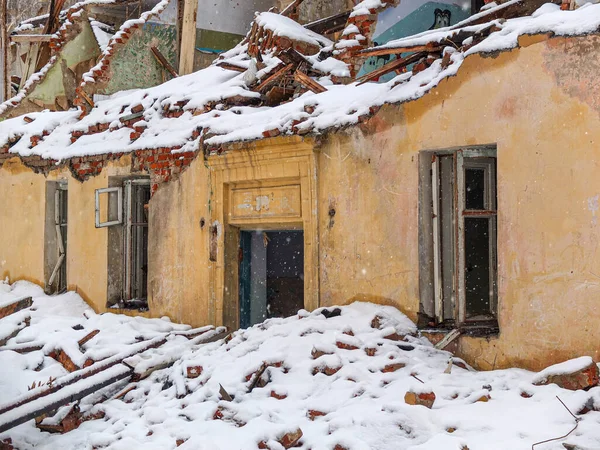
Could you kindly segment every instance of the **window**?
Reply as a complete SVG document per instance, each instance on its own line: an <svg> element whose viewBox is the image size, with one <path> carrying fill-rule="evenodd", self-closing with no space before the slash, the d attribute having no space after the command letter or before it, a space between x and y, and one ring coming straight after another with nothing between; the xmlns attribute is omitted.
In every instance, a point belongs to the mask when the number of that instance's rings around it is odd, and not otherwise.
<svg viewBox="0 0 600 450"><path fill-rule="evenodd" d="M445 327L460 327L466 329L497 328L497 252L496 231L497 227L496 160L496 150L488 148L466 148L455 150L434 152L426 151L420 154L420 181L421 193L420 200L421 312L427 323Z"/></svg>
<svg viewBox="0 0 600 450"><path fill-rule="evenodd" d="M150 199L150 179L125 180L125 214L124 270L124 299L128 301L135 301L145 303L147 298L148 239L148 203Z"/></svg>
<svg viewBox="0 0 600 450"><path fill-rule="evenodd" d="M96 190L96 227L108 227L108 300L109 306L118 306L124 308L147 309L148 237L148 205L150 198L150 178L134 178L110 177L108 188Z"/></svg>
<svg viewBox="0 0 600 450"><path fill-rule="evenodd" d="M61 293L67 290L67 234L68 212L68 193L66 181L49 181L46 187L46 198L47 202L46 213L45 255L46 293Z"/></svg>

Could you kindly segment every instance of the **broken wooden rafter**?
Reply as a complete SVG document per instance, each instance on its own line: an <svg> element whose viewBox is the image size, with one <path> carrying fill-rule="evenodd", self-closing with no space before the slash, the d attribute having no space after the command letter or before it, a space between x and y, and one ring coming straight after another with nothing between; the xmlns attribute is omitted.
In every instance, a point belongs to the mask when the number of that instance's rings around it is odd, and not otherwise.
<svg viewBox="0 0 600 450"><path fill-rule="evenodd" d="M380 68L366 74L358 79L357 81L359 81L358 85L361 85L370 81L378 78L385 75L390 72L402 69L407 66L419 60L428 54L426 53L415 53L405 58L398 58L386 64Z"/></svg>
<svg viewBox="0 0 600 450"><path fill-rule="evenodd" d="M300 70L296 70L294 74L294 79L308 89L315 93L321 93L327 91L327 89Z"/></svg>
<svg viewBox="0 0 600 450"><path fill-rule="evenodd" d="M228 70L236 71L241 73L246 71L248 69L245 67L240 66L227 62L224 61L222 62L217 63L217 66L222 68Z"/></svg>
<svg viewBox="0 0 600 450"><path fill-rule="evenodd" d="M93 108L94 106L94 102L84 90L85 89L79 89L78 92L81 96L89 105L89 106Z"/></svg>
<svg viewBox="0 0 600 450"><path fill-rule="evenodd" d="M65 433L77 428L82 423L82 416L79 407L77 403L74 403L59 409L53 417L46 417L38 423L35 426L42 431L53 433ZM36 422L39 420L36 417Z"/></svg>
<svg viewBox="0 0 600 450"><path fill-rule="evenodd" d="M17 34L10 36L10 42L20 43L43 42L49 42L53 35L51 34Z"/></svg>
<svg viewBox="0 0 600 450"><path fill-rule="evenodd" d="M179 76L177 72L174 68L168 61L156 46L151 46L150 49L156 59L159 63L164 68L175 78Z"/></svg>
<svg viewBox="0 0 600 450"><path fill-rule="evenodd" d="M162 345L167 341L166 337L162 337L132 345L126 351L98 362L86 368L64 376L55 381L56 382L44 389L34 390L22 395L12 402L4 405L0 405L0 415L4 413L31 402L41 397L49 395L58 391L83 379L89 378L118 364L122 363L123 360L136 354L141 353L152 348L156 348Z"/></svg>
<svg viewBox="0 0 600 450"><path fill-rule="evenodd" d="M345 27L352 11L350 10L345 12L339 13L332 16L321 19L304 25L305 28L319 34L324 35L334 33L343 30Z"/></svg>
<svg viewBox="0 0 600 450"><path fill-rule="evenodd" d="M95 337L95 336L101 331L96 329L91 332L78 341L78 346L80 347L82 346Z"/></svg>
<svg viewBox="0 0 600 450"><path fill-rule="evenodd" d="M265 88L279 79L293 68L294 64L290 63L282 67L269 76L256 87L253 91L261 91Z"/></svg>
<svg viewBox="0 0 600 450"><path fill-rule="evenodd" d="M380 48L376 47L363 50L358 53L361 56L367 57L372 56L378 56L393 55L402 53L413 52L441 52L444 46L440 43L436 42L431 42L424 45L416 45L412 46L396 47Z"/></svg>
<svg viewBox="0 0 600 450"><path fill-rule="evenodd" d="M442 340L435 345L435 348L439 350L444 350L447 346L461 335L461 331L458 329L454 329L448 333Z"/></svg>
<svg viewBox="0 0 600 450"><path fill-rule="evenodd" d="M302 4L304 0L293 0L281 13L281 15L289 17L289 16L293 14L296 9Z"/></svg>
<svg viewBox="0 0 600 450"><path fill-rule="evenodd" d="M0 319L24 309L32 306L32 297L27 297L23 298L17 299L10 303L0 307Z"/></svg>
<svg viewBox="0 0 600 450"><path fill-rule="evenodd" d="M23 320L18 323L11 329L0 336L0 347L6 345L9 340L15 337L25 328L30 325L30 321L31 317L28 311L23 318Z"/></svg>
<svg viewBox="0 0 600 450"><path fill-rule="evenodd" d="M79 379L70 385L41 397L36 397L37 402L32 402L23 403L7 411L3 411L0 415L0 433L1 433L37 417L55 410L60 407L81 399L91 394L120 380L127 378L131 376L132 369L123 364L116 364L85 379Z"/></svg>

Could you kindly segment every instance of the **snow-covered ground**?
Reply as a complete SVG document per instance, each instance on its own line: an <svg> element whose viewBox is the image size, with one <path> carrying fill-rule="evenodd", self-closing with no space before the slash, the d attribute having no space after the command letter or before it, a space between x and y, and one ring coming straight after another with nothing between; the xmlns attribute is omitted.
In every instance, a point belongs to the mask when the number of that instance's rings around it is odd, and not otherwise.
<svg viewBox="0 0 600 450"><path fill-rule="evenodd" d="M27 393L32 383L66 376L67 372L58 362L45 355L59 345L80 361L90 358L97 360L117 354L127 344L168 335L167 343L156 351L159 355L175 357L176 363L135 384L123 381L83 400L79 406L84 414L103 412L105 417L84 422L76 429L65 434L50 434L37 429L33 420L0 435L0 440L10 437L16 449L173 449L252 449L261 448L282 449L282 437L299 429L303 432L297 448L339 450L385 449L440 450L451 449L488 450L531 449L534 443L563 435L578 426L567 438L534 446L536 450L573 448L585 450L600 449L600 400L600 386L587 391L568 391L555 385L533 386L533 380L556 373L557 369L538 374L518 369L479 372L455 365L461 362L446 351L436 350L404 315L392 308L359 302L339 309L340 315L327 318L320 310L284 319L273 319L233 334L230 340L201 345L180 335L190 328L161 319L141 319L112 314L94 315L74 292L51 298L29 282L18 282L11 286L0 283L0 305L24 296L34 297L33 307L0 320L0 334L30 314L30 325L9 341L4 348L35 342L44 342L44 349L24 354L0 349L0 407ZM405 403L405 394L409 391L436 393L432 409ZM95 329L101 331L80 350L67 344L76 341ZM133 388L124 397L98 402L100 393L110 397L127 386ZM267 367L258 386L249 391L262 365ZM568 364L567 369L587 361L580 359ZM220 386L234 399L225 401ZM386 338L393 334L402 340ZM188 374L201 373L194 379Z"/></svg>

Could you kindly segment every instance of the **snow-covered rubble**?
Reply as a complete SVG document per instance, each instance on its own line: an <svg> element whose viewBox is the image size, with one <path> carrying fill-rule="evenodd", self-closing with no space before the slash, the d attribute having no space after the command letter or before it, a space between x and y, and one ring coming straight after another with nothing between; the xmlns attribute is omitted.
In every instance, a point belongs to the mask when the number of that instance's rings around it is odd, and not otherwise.
<svg viewBox="0 0 600 450"><path fill-rule="evenodd" d="M76 156L127 152L158 148L177 148L181 151L196 151L200 146L215 147L238 141L258 139L275 134L310 133L317 134L357 123L385 104L402 103L420 98L445 79L457 74L465 58L472 54L496 52L516 48L520 35L543 33L566 36L596 33L600 26L600 4L587 4L574 11L561 11L558 5L545 4L530 16L463 27L462 32L472 32L493 26L494 31L479 43L457 50L451 46L445 48L447 65L440 58L419 74L404 73L385 83L373 83L340 85L332 82L332 76L345 76L349 74L346 64L330 56L321 62L317 56L306 59L326 74L316 80L327 90L321 93L306 92L290 101L274 107L252 105L260 100L260 93L249 89L245 78L247 74L221 68L215 65L192 74L176 78L156 87L134 91L108 99L100 100L85 118L79 120L80 111L31 113L28 118L18 117L0 122L0 146L10 143L9 152L24 156L35 155L59 161ZM429 31L389 43L380 48L408 46L434 42L441 42L462 30L457 26ZM248 45L244 43L223 54L217 62L226 62L243 68L249 66ZM143 130L137 139L131 140L131 129L119 121L140 104L143 108ZM268 12L258 17L264 25L295 36L299 33L298 27L286 26L288 20ZM99 124L108 125L108 130L87 134L75 140L72 133L82 133ZM182 104L182 115L176 118L165 116L164 111L174 109L176 104ZM267 67L276 67L280 60L271 55L263 55ZM47 134L34 147L30 139L42 133ZM227 99L236 98L241 106L227 107ZM479 14L483 15L517 1L512 1ZM366 6L380 2L368 0ZM305 31L302 36L312 36Z"/></svg>
<svg viewBox="0 0 600 450"><path fill-rule="evenodd" d="M554 385L534 386L536 378L584 367L590 358L582 358L542 372L539 376L524 370L514 369L477 372L447 352L435 349L425 338L420 337L413 323L395 308L365 303L306 312L284 319L272 319L248 329L237 331L228 339L199 346L186 337L190 328L164 319L142 319L113 314L94 315L74 292L50 298L28 282L19 282L11 287L0 283L0 301L32 295L31 323L6 345L10 347L23 342L43 341L47 349L23 354L0 348L0 407L26 394L31 383L69 376L58 362L44 354L48 348L85 335L92 329L101 330L85 347L85 357L106 358L141 340L171 336L156 352L129 360L140 365L147 359L169 357L176 362L138 382L122 381L82 400L79 406L83 414L95 418L64 434L50 434L37 429L33 420L0 435L0 441L10 437L16 449L86 449L97 448L124 449L252 449L261 448L282 449L301 434L296 446L305 449L351 450L374 449L453 449L488 450L527 449L537 442L563 435L578 426L567 438L535 446L536 450L563 449L564 442L582 449L600 449L600 387L572 392ZM436 394L432 408L407 403L407 393ZM61 408L57 417L46 419L45 423L54 423L68 412ZM126 388L125 394L115 398L115 393ZM556 397L578 418L577 422ZM10 316L0 320L1 327Z"/></svg>

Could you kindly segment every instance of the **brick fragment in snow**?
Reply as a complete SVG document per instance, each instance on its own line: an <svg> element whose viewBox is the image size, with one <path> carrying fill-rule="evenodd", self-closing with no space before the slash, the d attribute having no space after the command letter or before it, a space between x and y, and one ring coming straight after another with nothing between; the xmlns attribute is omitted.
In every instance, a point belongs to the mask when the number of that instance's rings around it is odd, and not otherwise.
<svg viewBox="0 0 600 450"><path fill-rule="evenodd" d="M434 403L436 398L435 393L431 392L427 392L417 393L409 391L405 395L405 403L412 405L421 405L431 409Z"/></svg>
<svg viewBox="0 0 600 450"><path fill-rule="evenodd" d="M538 386L542 385L555 384L562 388L572 390L587 389L599 385L599 370L597 364L591 358L583 359L585 358L578 358L585 362L589 359L590 362L579 368L574 367L568 370L561 371L560 366L567 363L561 364L547 368L543 371L534 379L533 384ZM569 364L571 361L567 361Z"/></svg>
<svg viewBox="0 0 600 450"><path fill-rule="evenodd" d="M193 379L197 378L202 374L203 368L202 366L189 366L191 367L187 367L187 378Z"/></svg>

